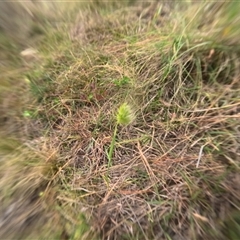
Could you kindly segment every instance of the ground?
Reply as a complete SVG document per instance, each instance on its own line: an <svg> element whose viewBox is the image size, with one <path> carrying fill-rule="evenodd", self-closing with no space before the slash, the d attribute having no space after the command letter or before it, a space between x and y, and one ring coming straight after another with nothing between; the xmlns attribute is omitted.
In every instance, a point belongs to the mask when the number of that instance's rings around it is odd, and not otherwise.
<svg viewBox="0 0 240 240"><path fill-rule="evenodd" d="M11 239L168 239L176 240L191 239L237 240L240 235L240 127L239 123L240 111L240 59L238 2L205 3L201 2L153 2L143 3L139 1L111 2L92 1L84 4L76 4L71 8L61 7L61 13L44 21L36 20L26 40L17 41L10 35L1 33L1 62L2 81L0 87L0 116L1 132L0 151L1 155L0 180L1 201L0 238Z"/></svg>

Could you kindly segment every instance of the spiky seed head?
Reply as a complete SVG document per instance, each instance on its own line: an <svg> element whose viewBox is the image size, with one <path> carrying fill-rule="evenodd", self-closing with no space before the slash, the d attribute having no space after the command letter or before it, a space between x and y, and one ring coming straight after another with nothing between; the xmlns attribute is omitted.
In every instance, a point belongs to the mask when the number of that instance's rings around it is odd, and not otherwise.
<svg viewBox="0 0 240 240"><path fill-rule="evenodd" d="M117 124L124 125L128 125L133 122L133 121L135 118L134 114L131 108L127 103L123 103L118 109L116 119L117 117Z"/></svg>

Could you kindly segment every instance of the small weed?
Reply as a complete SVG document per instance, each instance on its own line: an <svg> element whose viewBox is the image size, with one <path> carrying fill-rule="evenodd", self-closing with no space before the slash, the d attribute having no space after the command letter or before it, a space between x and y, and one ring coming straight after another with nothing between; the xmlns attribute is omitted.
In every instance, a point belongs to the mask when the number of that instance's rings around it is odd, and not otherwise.
<svg viewBox="0 0 240 240"><path fill-rule="evenodd" d="M112 166L112 161L113 151L114 151L117 134L118 126L126 126L133 122L134 118L134 115L131 108L127 103L123 103L118 109L116 116L116 124L115 126L113 135L109 150L107 154L108 158L108 168Z"/></svg>
<svg viewBox="0 0 240 240"><path fill-rule="evenodd" d="M26 118L32 118L34 116L34 112L27 110L26 109L23 113L23 116Z"/></svg>
<svg viewBox="0 0 240 240"><path fill-rule="evenodd" d="M117 79L113 81L116 86L121 87L122 87L129 84L131 80L129 80L131 79L125 76L123 78L119 79Z"/></svg>

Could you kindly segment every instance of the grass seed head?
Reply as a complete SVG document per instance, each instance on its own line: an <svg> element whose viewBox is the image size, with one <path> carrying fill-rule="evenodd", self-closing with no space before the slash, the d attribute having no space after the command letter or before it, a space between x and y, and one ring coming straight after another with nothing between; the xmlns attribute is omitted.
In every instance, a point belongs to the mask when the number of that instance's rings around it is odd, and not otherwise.
<svg viewBox="0 0 240 240"><path fill-rule="evenodd" d="M116 115L117 120L117 124L124 125L128 125L134 121L135 117L133 112L131 108L127 103L123 103L118 109L117 116Z"/></svg>

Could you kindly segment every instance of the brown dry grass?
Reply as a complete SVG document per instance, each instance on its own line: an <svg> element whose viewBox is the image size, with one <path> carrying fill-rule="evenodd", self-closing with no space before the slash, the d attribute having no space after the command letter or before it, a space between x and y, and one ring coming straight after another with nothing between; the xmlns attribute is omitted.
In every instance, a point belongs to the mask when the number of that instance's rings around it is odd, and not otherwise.
<svg viewBox="0 0 240 240"><path fill-rule="evenodd" d="M233 6L212 3L196 8L194 4L184 10L177 4L154 4L133 6L113 11L105 7L95 12L90 8L80 15L71 31L72 44L63 43L63 50L57 53L52 60L44 65L44 72L29 72L30 88L38 97L37 111L28 122L39 120L38 136L29 140L27 146L39 154L45 168L39 171L47 179L40 191L49 206L43 210L51 209L56 220L55 235L59 239L199 239L235 239L239 231L239 145L239 109L240 105L239 66L239 50L237 44L236 30L226 30L228 15L223 11ZM109 169L107 152L110 146L116 122L115 118L118 107L124 102L128 102L134 110L136 117L134 122L126 127L119 126L111 165ZM32 182L31 174L26 174L26 179L20 172L15 178ZM36 185L31 183L31 189L40 188L41 177L35 176ZM41 208L42 200L37 200L38 212ZM212 20L211 11L220 14ZM44 49L51 48L51 43L43 45ZM33 110L34 105L28 107L28 111ZM28 193L21 193L28 199ZM193 9L201 9L192 14ZM12 185L2 183L12 189ZM4 178L12 183L12 179ZM55 218L51 216L47 222ZM26 209L25 215L30 215ZM30 171L37 171L30 167ZM203 12L206 18L202 19Z"/></svg>

